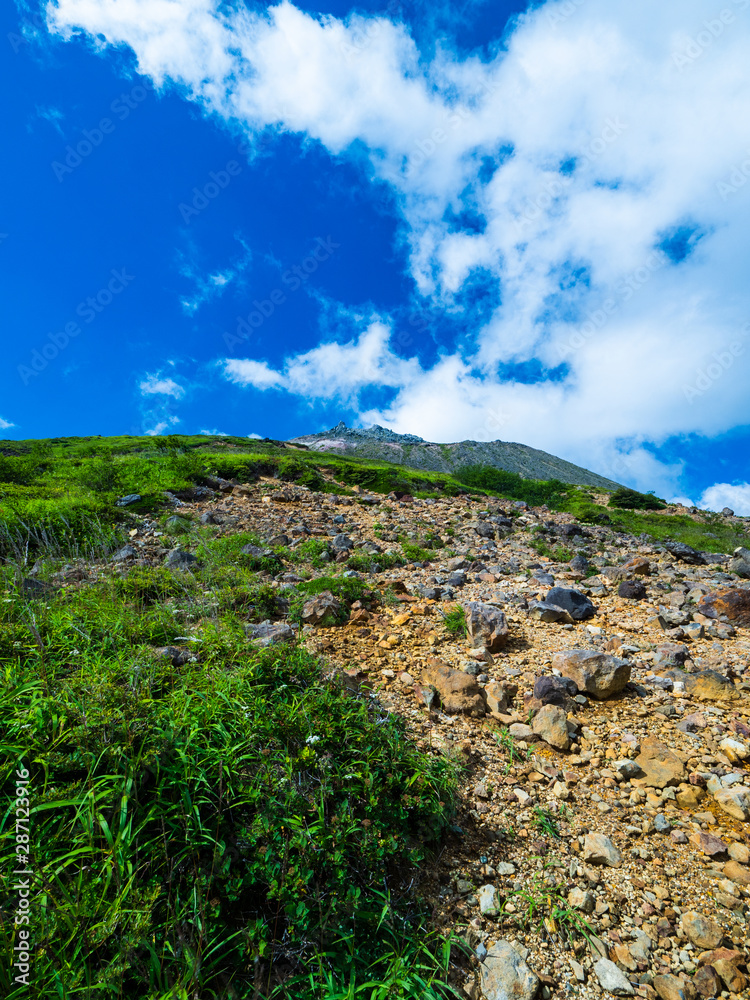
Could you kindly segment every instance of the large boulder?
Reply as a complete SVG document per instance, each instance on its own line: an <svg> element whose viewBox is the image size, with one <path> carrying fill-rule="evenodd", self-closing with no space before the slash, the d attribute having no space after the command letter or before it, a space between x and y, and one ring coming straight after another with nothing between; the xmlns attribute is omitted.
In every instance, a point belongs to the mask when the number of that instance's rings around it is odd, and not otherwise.
<svg viewBox="0 0 750 1000"><path fill-rule="evenodd" d="M655 788L662 789L672 786L676 787L687 778L684 762L675 753L665 746L655 737L646 737L641 744L641 753L635 758L635 762L644 773L646 777L631 779L636 783Z"/></svg>
<svg viewBox="0 0 750 1000"><path fill-rule="evenodd" d="M474 647L485 647L492 653L498 652L506 642L509 635L509 631L505 614L495 606L478 602L468 602L464 607L465 618L469 637Z"/></svg>
<svg viewBox="0 0 750 1000"><path fill-rule="evenodd" d="M596 615L597 610L593 603L583 594L571 588L552 587L545 597L545 603L554 605L561 608L569 614L574 621L581 621L586 620Z"/></svg>
<svg viewBox="0 0 750 1000"><path fill-rule="evenodd" d="M568 677L574 681L578 689L600 700L621 692L630 679L631 666L628 662L611 655L587 650L568 650L554 653L551 666L564 677Z"/></svg>
<svg viewBox="0 0 750 1000"><path fill-rule="evenodd" d="M540 990L540 981L511 943L504 941L497 941L489 950L481 967L481 988L485 1000L534 1000Z"/></svg>
<svg viewBox="0 0 750 1000"><path fill-rule="evenodd" d="M724 616L735 625L750 626L750 589L728 588L713 592L705 596L703 600L698 606L697 610L706 617L715 619Z"/></svg>
<svg viewBox="0 0 750 1000"><path fill-rule="evenodd" d="M437 691L444 711L449 714L465 714L480 716L485 714L486 706L480 689L474 677L462 671L454 669L437 658L431 658L422 677L422 684L434 687Z"/></svg>

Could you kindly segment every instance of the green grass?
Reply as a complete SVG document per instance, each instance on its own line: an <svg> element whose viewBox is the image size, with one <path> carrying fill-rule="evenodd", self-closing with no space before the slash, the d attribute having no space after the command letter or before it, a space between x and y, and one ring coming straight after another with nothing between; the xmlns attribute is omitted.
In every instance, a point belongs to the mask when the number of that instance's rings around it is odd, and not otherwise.
<svg viewBox="0 0 750 1000"><path fill-rule="evenodd" d="M0 651L5 681L0 698L1 781L8 802L18 760L31 772L32 931L34 940L33 995L39 997L283 997L296 1000L358 996L369 981L368 996L443 997L451 944L425 928L426 917L416 896L406 891L414 869L449 821L458 776L450 760L423 756L406 738L398 718L322 679L320 663L293 645L260 652L247 643L243 615L197 613L191 629L197 662L178 668L153 654L153 646L176 642L202 593L200 579L181 584L162 571L131 570L130 574L29 606L9 586L0 608ZM9 999L29 996L29 990L11 983L12 922L4 918L0 932L0 987ZM323 578L305 584L308 594L329 588L346 600L365 595L360 580ZM0 845L2 870L13 870L11 814L3 813ZM6 881L0 902L5 914L16 904Z"/></svg>
<svg viewBox="0 0 750 1000"><path fill-rule="evenodd" d="M497 496L570 512L584 522L607 525L636 535L645 533L657 540L674 539L710 551L729 551L736 546L750 544L749 533L722 524L717 517L702 520L593 503L590 491L554 481L527 480L518 475L484 465L460 469L455 475L417 470L387 463L287 449L280 442L253 441L251 446L241 438L212 439L201 436L170 436L166 438L62 438L45 441L0 442L12 454L0 456L0 555L19 559L25 551L30 562L38 551L86 555L109 551L121 542L131 513L167 510L163 492L205 483L210 474L250 483L262 475L276 477L278 483L293 482L321 492L347 492L356 484L373 493L406 492L416 496ZM405 544L404 556L411 561L428 561L441 543L437 535ZM611 495L614 502L648 507L661 504L654 496L619 490ZM125 509L114 506L117 497L134 492L143 498L137 506ZM321 568L320 550L313 568ZM372 563L362 563L363 572Z"/></svg>
<svg viewBox="0 0 750 1000"><path fill-rule="evenodd" d="M552 547L542 540L536 540L531 543L530 547L538 554L553 561L562 563L570 561L574 556L574 552L566 547L560 545Z"/></svg>
<svg viewBox="0 0 750 1000"><path fill-rule="evenodd" d="M462 607L457 607L442 615L444 626L451 635L458 638L466 636L468 632L464 611Z"/></svg>

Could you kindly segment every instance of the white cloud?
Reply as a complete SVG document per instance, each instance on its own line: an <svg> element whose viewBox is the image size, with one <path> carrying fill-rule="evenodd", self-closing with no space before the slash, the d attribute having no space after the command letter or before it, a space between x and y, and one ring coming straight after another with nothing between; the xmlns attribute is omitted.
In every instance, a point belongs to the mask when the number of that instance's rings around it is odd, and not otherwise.
<svg viewBox="0 0 750 1000"><path fill-rule="evenodd" d="M199 430L199 434L209 436L220 436L218 437L230 436L225 432L214 429L212 430L207 429Z"/></svg>
<svg viewBox="0 0 750 1000"><path fill-rule="evenodd" d="M731 484L727 483L717 483L707 489L701 497L699 506L704 509L720 511L725 507L733 509L738 516L750 516L750 484L746 483Z"/></svg>
<svg viewBox="0 0 750 1000"><path fill-rule="evenodd" d="M0 430L10 429L15 426L15 424L4 419L0 416Z"/></svg>
<svg viewBox="0 0 750 1000"><path fill-rule="evenodd" d="M528 12L489 57L457 55L445 46L423 59L406 27L382 17L314 17L285 2L263 10L235 9L211 0L59 0L49 8L50 20L64 37L83 30L99 45L131 46L140 70L161 85L171 80L209 113L244 123L249 133L272 128L317 140L334 156L353 145L368 150L374 177L395 190L414 282L433 307L459 310L469 281L478 279L499 303L488 320L465 331L428 371L388 350L381 331L371 329L346 343L322 344L287 360L281 373L261 361L227 360L225 374L234 383L356 403L362 386L375 383L395 392L391 404L363 416L436 440L486 436L520 440L600 469L608 462L624 469L617 477L664 494L675 492L680 466L661 467L642 445L686 432L712 436L745 421L750 294L744 274L750 228L750 147L741 123L750 119L746 66L750 35L747 0L727 0L728 22L707 29L705 0L589 0L567 17L565 4L549 1ZM668 238L695 248L679 265L653 251ZM534 359L542 368L541 380L529 385L511 366ZM479 221L473 226L455 224L467 212Z"/></svg>
<svg viewBox="0 0 750 1000"><path fill-rule="evenodd" d="M225 359L224 364L224 375L229 381L241 386L248 386L263 390L274 388L283 388L284 380L280 374L269 367L267 363L246 359Z"/></svg>
<svg viewBox="0 0 750 1000"><path fill-rule="evenodd" d="M168 416L163 419L158 421L153 427L144 430L144 434L151 436L159 436L180 422L179 418L175 416Z"/></svg>
<svg viewBox="0 0 750 1000"><path fill-rule="evenodd" d="M185 389L171 378L166 378L158 374L148 374L140 383L139 388L141 395L145 396L154 395L162 395L169 396L177 400L181 399L185 394Z"/></svg>

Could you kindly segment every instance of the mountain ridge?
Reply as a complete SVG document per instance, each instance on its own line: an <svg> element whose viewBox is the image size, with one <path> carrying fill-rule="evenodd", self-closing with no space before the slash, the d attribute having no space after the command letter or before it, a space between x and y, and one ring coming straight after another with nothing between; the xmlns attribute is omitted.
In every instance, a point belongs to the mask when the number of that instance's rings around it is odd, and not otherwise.
<svg viewBox="0 0 750 1000"><path fill-rule="evenodd" d="M311 450L384 461L424 470L451 473L464 466L475 465L486 465L518 474L527 479L556 479L569 484L598 487L607 490L617 489L621 484L546 452L520 443L499 441L483 442L468 440L450 443L429 442L414 434L400 434L376 424L368 428L350 428L341 420L335 427L327 431L297 437L290 440L290 444L304 445Z"/></svg>

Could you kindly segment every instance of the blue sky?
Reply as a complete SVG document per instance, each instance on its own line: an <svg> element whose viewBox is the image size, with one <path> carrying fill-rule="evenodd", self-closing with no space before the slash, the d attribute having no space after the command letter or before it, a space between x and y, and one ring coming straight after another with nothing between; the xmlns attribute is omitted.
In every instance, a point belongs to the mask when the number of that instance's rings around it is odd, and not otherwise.
<svg viewBox="0 0 750 1000"><path fill-rule="evenodd" d="M437 441L504 438L542 448L642 489L748 513L750 293L746 275L750 190L749 0L732 0L712 13L695 0L665 0L656 13L644 0L558 0L530 5L470 1L462 5L416 3L247 6L204 0L59 0L48 7L4 4L0 12L5 153L0 164L0 265L5 363L0 370L0 431L11 438L86 434L208 432L288 437L346 422L379 423Z"/></svg>

